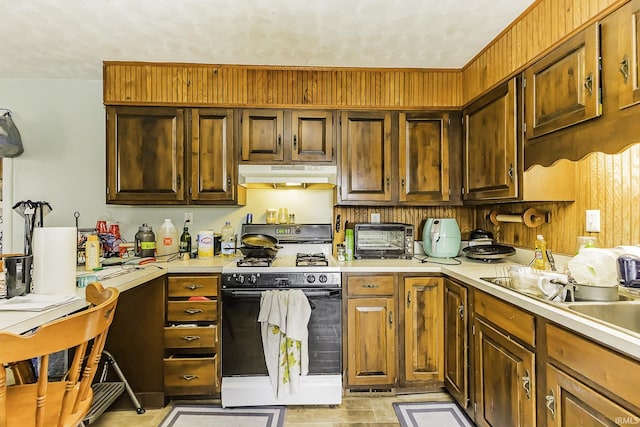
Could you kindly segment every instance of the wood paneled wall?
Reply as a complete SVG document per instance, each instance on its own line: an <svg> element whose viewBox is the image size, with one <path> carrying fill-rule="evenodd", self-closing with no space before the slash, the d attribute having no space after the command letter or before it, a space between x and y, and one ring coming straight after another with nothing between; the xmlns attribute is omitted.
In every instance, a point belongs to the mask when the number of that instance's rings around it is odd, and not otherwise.
<svg viewBox="0 0 640 427"><path fill-rule="evenodd" d="M566 37L578 30L586 24L607 14L628 0L538 0L511 25L501 33L484 49L463 68L463 94L464 104L469 102L514 73L523 69L527 64L541 56Z"/></svg>
<svg viewBox="0 0 640 427"><path fill-rule="evenodd" d="M147 105L221 106L232 107L242 106L267 107L305 106L323 108L410 109L459 109L462 104L462 74L460 70L405 69L325 68L282 67L228 65L181 64L121 62L105 62L103 72L105 105L124 105L128 104Z"/></svg>

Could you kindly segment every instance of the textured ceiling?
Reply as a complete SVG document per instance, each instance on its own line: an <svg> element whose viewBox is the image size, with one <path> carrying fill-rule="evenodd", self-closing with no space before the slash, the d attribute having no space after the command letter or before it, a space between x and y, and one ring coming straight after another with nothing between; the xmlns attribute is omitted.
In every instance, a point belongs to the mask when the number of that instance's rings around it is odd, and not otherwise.
<svg viewBox="0 0 640 427"><path fill-rule="evenodd" d="M534 1L531 0L171 0L14 0L4 2L0 10L0 25L3 35L0 45L0 78L43 78L102 79L102 61L109 60L312 66L430 68L461 68Z"/></svg>

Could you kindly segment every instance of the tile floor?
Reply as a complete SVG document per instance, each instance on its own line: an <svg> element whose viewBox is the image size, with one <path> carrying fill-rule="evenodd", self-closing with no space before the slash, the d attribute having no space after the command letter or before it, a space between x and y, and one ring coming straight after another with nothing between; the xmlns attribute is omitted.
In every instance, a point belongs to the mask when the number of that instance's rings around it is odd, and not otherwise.
<svg viewBox="0 0 640 427"><path fill-rule="evenodd" d="M314 406L298 406L288 407L285 416L285 427L303 426L308 427L361 427L365 426L382 427L399 426L392 404L394 402L443 401L452 401L451 397L448 393L439 391L430 393L397 395L367 393L349 394L344 397L342 404L336 407ZM106 411L90 426L95 427L119 427L123 426L148 427L157 427L171 407L169 405L162 409L152 409L141 415L136 414L134 410L128 411Z"/></svg>

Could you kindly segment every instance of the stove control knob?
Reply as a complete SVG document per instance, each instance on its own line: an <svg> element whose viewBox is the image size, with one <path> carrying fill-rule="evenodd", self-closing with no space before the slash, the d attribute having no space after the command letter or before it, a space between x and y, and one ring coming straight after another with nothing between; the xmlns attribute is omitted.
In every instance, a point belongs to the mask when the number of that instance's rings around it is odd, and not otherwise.
<svg viewBox="0 0 640 427"><path fill-rule="evenodd" d="M315 276L313 275L308 275L306 279L308 283L314 283L315 281Z"/></svg>
<svg viewBox="0 0 640 427"><path fill-rule="evenodd" d="M321 274L319 277L319 281L322 283L326 283L328 280L327 276L325 274Z"/></svg>
<svg viewBox="0 0 640 427"><path fill-rule="evenodd" d="M249 276L247 280L248 280L249 283L254 284L256 283L257 279L257 275L253 274Z"/></svg>
<svg viewBox="0 0 640 427"><path fill-rule="evenodd" d="M243 284L245 280L245 279L244 275L240 274L239 274L235 276L235 281L240 284Z"/></svg>

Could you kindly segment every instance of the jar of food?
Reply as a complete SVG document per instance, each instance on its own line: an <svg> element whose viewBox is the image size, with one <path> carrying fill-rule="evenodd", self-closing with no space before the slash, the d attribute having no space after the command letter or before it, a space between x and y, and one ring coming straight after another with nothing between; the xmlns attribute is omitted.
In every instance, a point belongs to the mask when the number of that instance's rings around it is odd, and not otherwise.
<svg viewBox="0 0 640 427"><path fill-rule="evenodd" d="M266 224L275 224L277 219L277 210L275 209L267 209L266 212L266 218L265 220Z"/></svg>
<svg viewBox="0 0 640 427"><path fill-rule="evenodd" d="M281 224L287 224L289 219L288 210L287 208L280 208L278 212L278 223Z"/></svg>

